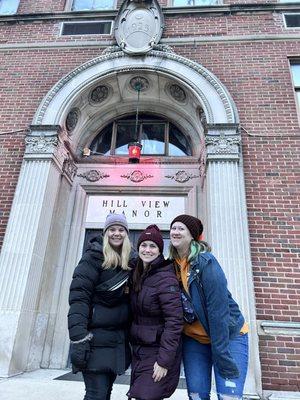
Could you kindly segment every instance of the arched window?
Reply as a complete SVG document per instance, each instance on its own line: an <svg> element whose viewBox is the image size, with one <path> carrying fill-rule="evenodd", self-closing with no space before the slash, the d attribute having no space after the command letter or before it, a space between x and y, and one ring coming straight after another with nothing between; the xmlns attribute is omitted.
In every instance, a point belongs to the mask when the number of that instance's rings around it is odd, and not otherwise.
<svg viewBox="0 0 300 400"><path fill-rule="evenodd" d="M105 155L128 155L128 143L138 141L142 144L142 155L169 156L192 156L192 151L189 139L172 123L164 119L152 115L142 114L139 117L138 126L136 127L135 114L115 121L106 126L95 138L90 145L90 150Z"/></svg>

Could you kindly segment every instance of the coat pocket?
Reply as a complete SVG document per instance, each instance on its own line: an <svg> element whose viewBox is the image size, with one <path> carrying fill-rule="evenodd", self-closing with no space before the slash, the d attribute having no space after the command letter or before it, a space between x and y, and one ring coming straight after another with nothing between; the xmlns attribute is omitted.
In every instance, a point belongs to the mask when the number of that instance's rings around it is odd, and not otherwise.
<svg viewBox="0 0 300 400"><path fill-rule="evenodd" d="M148 345L157 344L159 341L159 329L156 327L151 326L147 325L138 325L133 323L130 332L130 339L133 344Z"/></svg>

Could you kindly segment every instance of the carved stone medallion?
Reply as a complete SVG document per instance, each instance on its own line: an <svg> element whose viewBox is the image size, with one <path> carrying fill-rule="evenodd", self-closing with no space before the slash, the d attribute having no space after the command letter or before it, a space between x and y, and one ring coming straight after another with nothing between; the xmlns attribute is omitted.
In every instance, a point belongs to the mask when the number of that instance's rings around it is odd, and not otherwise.
<svg viewBox="0 0 300 400"><path fill-rule="evenodd" d="M135 76L137 77L133 77L130 81L130 86L133 90L142 92L146 91L149 87L149 82L146 78L139 76Z"/></svg>
<svg viewBox="0 0 300 400"><path fill-rule="evenodd" d="M181 103L184 103L186 99L186 94L185 92L179 85L175 84L171 84L168 89L171 96L177 101Z"/></svg>
<svg viewBox="0 0 300 400"><path fill-rule="evenodd" d="M77 124L79 117L79 110L76 108L72 108L74 109L71 109L67 116L66 121L66 129L70 132L74 130Z"/></svg>
<svg viewBox="0 0 300 400"><path fill-rule="evenodd" d="M131 181L135 183L137 183L141 182L146 179L151 178L154 176L149 174L145 174L141 171L137 170L134 171L120 176L123 178L129 179Z"/></svg>
<svg viewBox="0 0 300 400"><path fill-rule="evenodd" d="M90 98L91 102L94 103L100 103L104 101L108 98L109 92L109 88L105 85L99 85L91 91Z"/></svg>
<svg viewBox="0 0 300 400"><path fill-rule="evenodd" d="M180 183L184 183L190 180L191 179L195 178L199 178L199 176L198 175L190 174L187 172L183 170L181 170L177 172L176 171L175 175L167 175L164 177L168 178L173 179L177 182Z"/></svg>
<svg viewBox="0 0 300 400"><path fill-rule="evenodd" d="M91 182L95 182L101 179L109 177L111 175L105 174L96 170L90 170L90 171L80 174L76 175L79 177L82 177L86 179L87 181Z"/></svg>
<svg viewBox="0 0 300 400"><path fill-rule="evenodd" d="M162 35L164 20L160 5L157 0L135 1L127 0L122 5L117 16L115 24L115 37L119 46L120 46L125 53L132 54L144 54L151 50L159 41Z"/></svg>

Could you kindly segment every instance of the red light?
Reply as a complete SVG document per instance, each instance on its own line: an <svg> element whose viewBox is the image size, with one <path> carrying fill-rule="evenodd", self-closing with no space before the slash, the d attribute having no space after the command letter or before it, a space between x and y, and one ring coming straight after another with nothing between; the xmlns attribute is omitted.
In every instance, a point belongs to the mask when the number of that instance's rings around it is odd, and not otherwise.
<svg viewBox="0 0 300 400"><path fill-rule="evenodd" d="M138 142L133 142L128 144L129 156L129 163L139 163L141 153L142 145Z"/></svg>

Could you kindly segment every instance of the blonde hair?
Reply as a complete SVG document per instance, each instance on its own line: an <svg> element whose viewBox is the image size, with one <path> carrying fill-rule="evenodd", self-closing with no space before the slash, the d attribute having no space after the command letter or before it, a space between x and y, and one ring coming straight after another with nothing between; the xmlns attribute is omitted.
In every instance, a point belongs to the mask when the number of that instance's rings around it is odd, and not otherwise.
<svg viewBox="0 0 300 400"><path fill-rule="evenodd" d="M131 249L131 244L127 232L122 245L121 250L121 254L114 250L109 243L108 232L106 231L103 238L103 249L104 261L102 264L103 269L115 268L120 265L123 270L130 270L130 267L128 266Z"/></svg>
<svg viewBox="0 0 300 400"><path fill-rule="evenodd" d="M198 256L199 253L208 252L212 251L210 246L207 242L203 241L198 241L192 240L190 244L189 251L188 259L189 263L191 261ZM171 242L170 241L169 252L169 257L172 261L173 260L180 258L176 248L173 246Z"/></svg>

